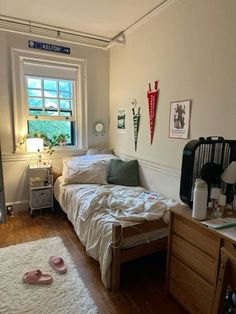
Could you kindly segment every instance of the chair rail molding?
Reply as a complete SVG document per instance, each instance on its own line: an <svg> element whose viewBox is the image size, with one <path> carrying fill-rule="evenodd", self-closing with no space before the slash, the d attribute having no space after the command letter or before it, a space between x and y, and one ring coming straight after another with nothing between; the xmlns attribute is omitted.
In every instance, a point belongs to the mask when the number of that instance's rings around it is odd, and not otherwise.
<svg viewBox="0 0 236 314"><path fill-rule="evenodd" d="M140 165L146 168L148 168L157 172L160 172L168 175L173 177L180 178L181 172L181 171L175 168L165 165L158 163L155 161L142 158L141 157L128 154L118 153L120 152L115 151L115 154L119 157L123 159L127 159L128 160L133 159L137 159Z"/></svg>

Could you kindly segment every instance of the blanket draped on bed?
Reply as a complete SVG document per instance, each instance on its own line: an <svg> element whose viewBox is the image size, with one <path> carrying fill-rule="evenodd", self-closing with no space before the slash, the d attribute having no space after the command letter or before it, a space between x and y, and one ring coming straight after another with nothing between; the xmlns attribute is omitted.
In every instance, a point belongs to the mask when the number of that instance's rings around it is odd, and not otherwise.
<svg viewBox="0 0 236 314"><path fill-rule="evenodd" d="M145 189L141 187L131 187L115 185L79 184L64 185L63 180L60 178L56 181L54 190L55 196L63 210L67 213L68 218L72 223L77 234L80 240L85 247L88 254L99 261L100 265L102 281L106 288L110 288L111 282L110 268L112 256L112 223L118 220L122 226L132 225L136 222L163 218L168 220L168 208L175 205L176 203L161 196L155 201L145 201L138 197Z"/></svg>

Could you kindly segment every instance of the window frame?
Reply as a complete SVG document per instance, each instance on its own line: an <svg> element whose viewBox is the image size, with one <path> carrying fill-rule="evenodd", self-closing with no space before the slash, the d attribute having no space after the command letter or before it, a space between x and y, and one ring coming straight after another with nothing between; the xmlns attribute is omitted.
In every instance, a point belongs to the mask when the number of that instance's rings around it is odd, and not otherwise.
<svg viewBox="0 0 236 314"><path fill-rule="evenodd" d="M27 134L28 128L27 122L28 114L28 106L25 105L26 98L26 93L25 76L33 76L25 73L24 68L24 64L28 62L34 62L37 64L47 65L49 67L60 67L63 69L75 69L77 72L76 79L74 83L74 91L76 99L74 119L74 145L68 146L65 149L81 149L87 147L87 127L88 123L87 118L87 98L86 94L87 88L87 60L69 57L49 55L45 53L30 52L28 51L11 48L11 61L13 97L13 107L14 129L14 137L15 145L14 152L17 152L16 148L22 137ZM53 78L53 77L46 75L43 76L47 78ZM56 150L60 150L60 148L56 148ZM65 151L64 147L63 151Z"/></svg>

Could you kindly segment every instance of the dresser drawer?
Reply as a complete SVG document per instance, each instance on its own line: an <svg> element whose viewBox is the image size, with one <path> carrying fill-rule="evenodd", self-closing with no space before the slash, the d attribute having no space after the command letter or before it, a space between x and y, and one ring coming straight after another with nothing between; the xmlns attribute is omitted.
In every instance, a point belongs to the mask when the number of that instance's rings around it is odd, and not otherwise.
<svg viewBox="0 0 236 314"><path fill-rule="evenodd" d="M203 279L182 263L173 256L170 257L169 280L168 285L169 291L176 301L182 305L189 313L204 313L208 314L211 313L214 298L214 294L215 290L213 286L208 283Z"/></svg>
<svg viewBox="0 0 236 314"><path fill-rule="evenodd" d="M52 189L50 188L44 189L44 188L42 189L32 190L31 193L31 208L52 207Z"/></svg>
<svg viewBox="0 0 236 314"><path fill-rule="evenodd" d="M223 247L224 247L235 256L236 256L236 244L232 243L231 241L227 240L224 239L223 242Z"/></svg>
<svg viewBox="0 0 236 314"><path fill-rule="evenodd" d="M218 258L220 241L218 236L214 234L192 222L180 216L174 215L172 215L173 222L172 227L172 231L177 235L178 235L198 248L214 258Z"/></svg>
<svg viewBox="0 0 236 314"><path fill-rule="evenodd" d="M171 254L178 258L178 259L212 285L215 285L217 280L217 260L214 258L208 255L202 251L185 240L174 234L172 235L171 250Z"/></svg>

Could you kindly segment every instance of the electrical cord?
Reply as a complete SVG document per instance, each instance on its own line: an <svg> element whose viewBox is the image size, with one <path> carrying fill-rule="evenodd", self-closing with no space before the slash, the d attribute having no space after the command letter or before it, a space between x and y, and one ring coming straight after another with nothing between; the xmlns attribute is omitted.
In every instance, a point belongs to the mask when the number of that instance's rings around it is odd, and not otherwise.
<svg viewBox="0 0 236 314"><path fill-rule="evenodd" d="M123 230L121 230L119 237L116 239L118 240L112 241L112 248L117 249L117 248L121 248L124 238L123 235ZM150 242L150 240L146 237L144 232L139 228L137 226L131 225L132 226L128 226L138 231L143 237L146 243L149 244ZM115 244L119 243L118 244L118 245Z"/></svg>

